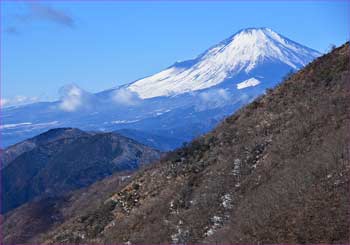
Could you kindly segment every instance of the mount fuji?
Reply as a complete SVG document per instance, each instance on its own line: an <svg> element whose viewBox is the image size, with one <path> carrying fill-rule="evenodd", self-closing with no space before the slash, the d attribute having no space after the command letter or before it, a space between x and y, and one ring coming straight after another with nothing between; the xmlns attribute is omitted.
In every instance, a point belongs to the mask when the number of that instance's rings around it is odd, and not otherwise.
<svg viewBox="0 0 350 245"><path fill-rule="evenodd" d="M261 77L257 71L269 65L274 70L276 66L285 66L289 69L298 69L310 62L310 58L316 57L320 53L302 46L280 35L268 28L255 29L251 28L242 30L215 46L211 48L193 60L178 63L161 72L154 75L137 81L128 86L129 89L138 93L141 98L145 99L160 96L167 96L205 89L215 86L229 79L239 81L239 76L246 75ZM254 77L254 82L247 86L254 86L260 83Z"/></svg>
<svg viewBox="0 0 350 245"><path fill-rule="evenodd" d="M115 131L162 150L170 150L193 138L210 130L222 119L263 93L269 88L276 86L288 72L295 71L303 67L322 54L314 50L297 43L279 34L268 28L247 28L239 31L223 41L207 50L194 59L179 62L151 76L118 87L93 94L87 92L75 85L68 85L61 90L62 95L60 100L53 102L43 102L15 107L2 108L2 147L10 145L54 127L77 127L84 130L99 131Z"/></svg>

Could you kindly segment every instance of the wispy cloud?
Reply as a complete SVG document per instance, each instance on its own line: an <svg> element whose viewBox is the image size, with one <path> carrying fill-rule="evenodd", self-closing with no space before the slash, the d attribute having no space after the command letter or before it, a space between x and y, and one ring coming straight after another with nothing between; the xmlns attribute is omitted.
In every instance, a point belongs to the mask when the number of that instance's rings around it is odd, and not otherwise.
<svg viewBox="0 0 350 245"><path fill-rule="evenodd" d="M19 34L19 30L14 26L10 26L5 29L5 33L13 35L17 35Z"/></svg>
<svg viewBox="0 0 350 245"><path fill-rule="evenodd" d="M196 105L196 110L200 111L208 109L211 109L223 106L227 103L232 99L229 93L224 89L216 89L212 90L199 93L198 98Z"/></svg>
<svg viewBox="0 0 350 245"><path fill-rule="evenodd" d="M72 28L74 25L74 20L72 16L71 16L67 13L61 10L56 9L51 6L46 5L38 3L31 3L27 6L29 6L29 13L21 16L19 16L19 18L25 21L38 20L42 20L51 22L59 24L68 27Z"/></svg>
<svg viewBox="0 0 350 245"><path fill-rule="evenodd" d="M19 106L22 105L34 103L39 101L39 98L37 97L31 97L18 95L12 98L1 98L0 103L1 107Z"/></svg>
<svg viewBox="0 0 350 245"><path fill-rule="evenodd" d="M11 35L16 35L20 33L22 28L23 28L29 23L41 21L52 23L68 28L75 28L75 21L73 17L68 13L64 11L45 4L35 2L31 2L26 5L27 6L25 12L15 15L12 21L11 25L5 28L4 32Z"/></svg>
<svg viewBox="0 0 350 245"><path fill-rule="evenodd" d="M140 99L137 93L124 88L122 88L115 91L112 97L112 99L115 103L125 105L131 106L136 105L140 102Z"/></svg>

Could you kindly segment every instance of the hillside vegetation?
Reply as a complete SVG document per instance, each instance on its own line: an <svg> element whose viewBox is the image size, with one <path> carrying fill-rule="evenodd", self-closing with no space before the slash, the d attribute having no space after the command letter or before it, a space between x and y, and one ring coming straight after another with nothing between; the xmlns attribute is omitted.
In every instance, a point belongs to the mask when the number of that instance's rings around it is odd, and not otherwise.
<svg viewBox="0 0 350 245"><path fill-rule="evenodd" d="M53 196L88 186L116 172L135 169L143 165L159 159L160 152L130 139L115 133L89 133L70 128L59 128L50 130L31 139L24 141L9 148L4 152L11 152L12 161L9 161L1 171L2 179L2 194L3 199L1 208L3 214L35 198L43 196Z"/></svg>
<svg viewBox="0 0 350 245"><path fill-rule="evenodd" d="M138 172L131 180L116 186L114 190L108 189L108 197L92 208L86 208L72 215L57 226L35 238L35 242L55 243L196 243L349 243L349 182L350 178L349 149L350 96L349 91L349 42L328 54L317 59L279 85L223 121L215 130L195 140L186 146L170 153L160 161Z"/></svg>

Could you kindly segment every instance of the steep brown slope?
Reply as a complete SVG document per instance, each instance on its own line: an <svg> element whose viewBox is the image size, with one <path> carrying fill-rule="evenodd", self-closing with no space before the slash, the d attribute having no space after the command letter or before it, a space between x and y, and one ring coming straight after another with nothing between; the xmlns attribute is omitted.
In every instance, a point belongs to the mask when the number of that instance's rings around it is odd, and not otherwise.
<svg viewBox="0 0 350 245"><path fill-rule="evenodd" d="M3 244L34 243L40 238L40 235L51 229L53 229L66 220L70 219L72 215L76 216L82 214L88 210L98 208L109 195L112 192L120 185L126 183L130 178L132 173L126 172L117 173L102 180L86 188L80 189L79 190L61 195L38 198L33 201L23 205L16 209L7 213L4 217L4 223L2 224Z"/></svg>
<svg viewBox="0 0 350 245"><path fill-rule="evenodd" d="M40 241L48 243L244 243L349 243L349 165L348 134L350 117L349 108L349 44L347 44L318 59L280 85L227 119L212 132L194 141L189 145L170 154L160 162L140 172L124 187L116 187L102 205L76 215L42 237Z"/></svg>

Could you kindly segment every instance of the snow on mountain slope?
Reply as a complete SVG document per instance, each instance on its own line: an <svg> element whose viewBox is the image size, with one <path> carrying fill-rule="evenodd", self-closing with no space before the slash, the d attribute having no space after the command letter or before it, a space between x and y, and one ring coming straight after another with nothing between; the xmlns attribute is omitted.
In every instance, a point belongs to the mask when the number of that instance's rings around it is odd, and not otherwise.
<svg viewBox="0 0 350 245"><path fill-rule="evenodd" d="M60 100L52 102L43 102L14 107L2 108L2 139L1 143L3 147L13 144L54 127L74 127L90 131L111 131L125 129L130 129L141 134L134 139L146 139L144 135L152 134L171 137L176 143L188 141L210 130L223 118L237 110L280 82L291 69L296 70L313 60L320 53L296 43L266 28L250 28L238 32L227 39L209 49L195 59L177 63L161 72L149 77L111 89L94 94L85 91L74 84L63 87L60 91L61 96ZM169 142L160 137L154 137L162 147L169 147Z"/></svg>
<svg viewBox="0 0 350 245"><path fill-rule="evenodd" d="M141 98L146 99L161 96L169 96L208 88L219 84L228 79L232 79L241 73L249 74L262 63L269 62L279 62L287 65L292 69L298 69L304 66L316 57L321 54L317 51L310 49L288 39L268 28L251 28L242 30L215 46L211 48L193 60L177 63L167 69L156 74L137 81L128 86L128 89L138 94Z"/></svg>
<svg viewBox="0 0 350 245"><path fill-rule="evenodd" d="M237 89L243 89L249 87L253 87L261 83L260 82L260 81L255 78L251 78L249 79L237 84L236 87L237 85Z"/></svg>

